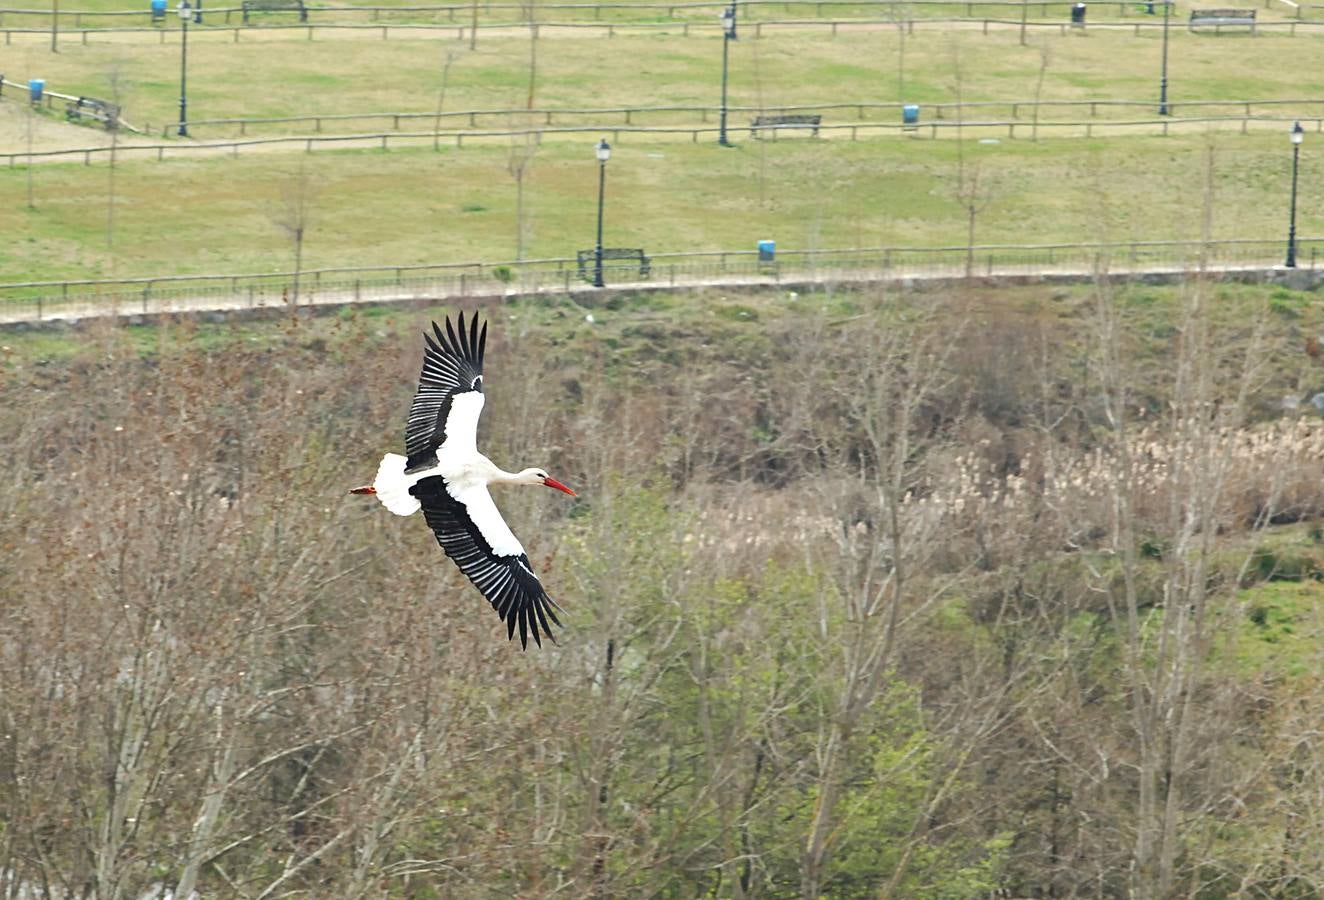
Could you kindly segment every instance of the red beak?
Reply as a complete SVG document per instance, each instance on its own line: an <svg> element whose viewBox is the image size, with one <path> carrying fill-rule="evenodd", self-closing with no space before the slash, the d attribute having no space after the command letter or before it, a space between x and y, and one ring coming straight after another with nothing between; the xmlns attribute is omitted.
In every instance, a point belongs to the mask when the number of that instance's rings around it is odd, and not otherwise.
<svg viewBox="0 0 1324 900"><path fill-rule="evenodd" d="M562 483L550 477L545 478L544 483L547 487L556 489L568 494L573 497L577 497L577 493Z"/></svg>

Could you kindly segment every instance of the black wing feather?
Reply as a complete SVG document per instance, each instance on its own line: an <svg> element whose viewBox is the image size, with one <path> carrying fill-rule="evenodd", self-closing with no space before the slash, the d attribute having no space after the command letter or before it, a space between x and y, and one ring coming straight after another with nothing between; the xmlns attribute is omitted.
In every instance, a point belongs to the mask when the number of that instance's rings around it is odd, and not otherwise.
<svg viewBox="0 0 1324 900"><path fill-rule="evenodd" d="M445 335L436 322L432 323L433 336L424 332L425 346L422 372L406 425L407 473L435 464L436 450L446 439L445 427L455 395L469 391L482 391L482 375L487 325L485 321L479 329L479 315L475 312L467 331L463 312L458 316L458 334L449 317L445 319Z"/></svg>
<svg viewBox="0 0 1324 900"><path fill-rule="evenodd" d="M560 608L548 595L532 570L527 555L503 556L496 554L471 519L466 508L447 491L445 479L440 476L430 476L417 482L410 491L420 502L426 520L444 551L479 590L506 623L510 640L518 626L522 646L526 648L529 635L539 647L543 635L554 642L549 622L561 626L555 611Z"/></svg>

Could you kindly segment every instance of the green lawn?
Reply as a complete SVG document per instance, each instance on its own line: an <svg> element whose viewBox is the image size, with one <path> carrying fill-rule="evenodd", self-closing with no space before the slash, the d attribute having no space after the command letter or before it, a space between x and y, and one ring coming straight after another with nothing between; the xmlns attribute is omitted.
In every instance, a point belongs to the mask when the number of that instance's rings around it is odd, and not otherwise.
<svg viewBox="0 0 1324 900"><path fill-rule="evenodd" d="M278 270L290 267L290 245L278 225L302 165L311 187L304 264L309 267L507 259L515 254L515 184L508 171L509 150L498 145L462 149L246 155L233 160L120 163L115 174L114 247L106 245L110 167L46 164L31 172L35 209L26 209L28 174L23 168L0 169L0 232L13 237L0 244L0 266L8 280ZM959 147L956 141L886 140L829 143L804 139L741 143L735 148L622 140L613 155L607 177L606 232L608 245L648 247L652 252L752 248L759 238L775 238L782 249L894 245L961 245L965 239L963 210L955 191ZM1265 135L966 144L967 173L980 172L978 243L1006 243L1199 237L1205 146L1214 147L1213 236L1276 239L1285 231L1289 167L1286 141ZM527 172L526 197L530 257L566 256L593 243L597 171L589 136L579 143L546 143ZM1308 159L1300 203L1300 234L1312 237L1324 229L1324 189L1315 175L1321 163Z"/></svg>
<svg viewBox="0 0 1324 900"><path fill-rule="evenodd" d="M1219 647L1220 655L1228 659L1233 670L1246 675L1266 674L1296 678L1317 676L1320 670L1321 656L1321 638L1324 634L1324 623L1321 619L1321 603L1324 599L1324 587L1316 580L1271 581L1243 591L1239 598L1245 610L1238 627L1225 635L1223 645Z"/></svg>
<svg viewBox="0 0 1324 900"><path fill-rule="evenodd" d="M1155 35L1136 37L1123 33L1041 34L1023 48L1012 30L998 33L920 31L905 40L904 88L900 83L898 33L889 29L830 37L825 33L769 31L761 40L741 40L731 47L729 102L735 106L772 106L816 103L939 102L1034 99L1043 49L1049 55L1041 92L1044 100L1156 100L1161 44ZM480 41L476 51L456 40L352 40L342 32L338 39L299 40L294 32L267 33L263 41L234 44L225 34L193 30L189 45L190 119L436 110L446 54L453 54L444 100L447 110L524 108L528 100L529 40L520 35ZM720 37L661 35L608 38L594 36L546 38L537 44L535 107L717 106L720 94ZM5 73L10 79L44 78L52 91L106 97L119 93L128 121L156 132L177 117L180 53L174 34L165 45L149 40L66 46L59 55L36 43L14 45ZM1171 101L1324 97L1324 66L1281 66L1281 60L1313 51L1324 36L1211 37L1176 29L1170 51ZM1154 109L1101 110L1101 116L1153 116ZM696 122L694 114L645 118L644 123ZM1285 114L1321 115L1324 102L1290 108ZM215 127L196 132L201 137L224 137L235 130ZM1054 118L1079 118L1088 112L1056 110ZM870 114L895 121L896 111ZM308 124L283 129L306 133ZM1009 109L986 113L1006 117ZM857 113L836 114L836 122Z"/></svg>
<svg viewBox="0 0 1324 900"><path fill-rule="evenodd" d="M773 237L785 249L966 243L966 215L955 188L961 160L979 179L976 243L1199 238L1206 149L1214 150L1213 236L1276 239L1285 231L1290 155L1284 132L1014 141L904 139L753 141L737 129L735 149L621 133L608 174L607 243L655 252L752 248L756 239ZM508 138L453 150L250 151L235 159L119 163L112 186L109 166L62 163L0 169L0 267L7 281L289 269L291 246L279 222L301 168L311 184L305 267L512 259L516 254L516 193ZM740 106L915 100L927 122L938 102L1031 98L1044 52L1049 57L1042 92L1044 99L1153 98L1160 45L1155 37L1096 32L1041 36L1023 48L1013 32L919 31L905 41L905 88L898 90L898 33L890 29L865 33L775 32L731 46L730 103ZM435 110L445 54L454 54L444 103L447 110L518 107L527 102L530 42L521 33L482 40L473 52L456 40L299 40L290 32L267 32L262 43L233 43L205 29L190 42L190 118ZM721 39L673 34L642 37L556 37L538 41L535 106L542 108L717 104ZM156 131L177 118L179 47L140 38L65 47L58 55L32 41L9 48L8 78L44 77L56 91L121 99L129 121ZM1318 38L1202 36L1173 31L1170 97L1174 100L1324 96L1324 68L1279 64L1316 47ZM596 183L592 133L546 141L527 171L525 199L527 257L567 256L593 243ZM1299 226L1303 237L1324 231L1318 140L1313 129L1303 152ZM58 112L35 118L36 150L54 134L69 147L102 134L63 123ZM22 152L26 145L19 96L7 92L0 150ZM827 123L853 120L854 111L828 114ZM698 124L693 114L675 115L674 123Z"/></svg>

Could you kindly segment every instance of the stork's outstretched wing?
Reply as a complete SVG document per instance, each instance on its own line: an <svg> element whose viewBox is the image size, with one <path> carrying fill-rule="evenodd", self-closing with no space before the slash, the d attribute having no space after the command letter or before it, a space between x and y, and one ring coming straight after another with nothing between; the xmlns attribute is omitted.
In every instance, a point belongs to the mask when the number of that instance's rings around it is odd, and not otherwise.
<svg viewBox="0 0 1324 900"><path fill-rule="evenodd" d="M462 312L458 318L458 331L447 316L445 335L434 321L432 326L435 337L424 333L426 343L424 360L418 388L412 403L406 427L407 472L414 472L436 464L436 449L458 430L466 431L460 439L472 446L478 417L482 406L482 374L487 328L486 322L480 327L476 312L468 329Z"/></svg>
<svg viewBox="0 0 1324 900"><path fill-rule="evenodd" d="M542 634L553 640L549 623L561 625L554 611L559 608L548 595L531 568L528 557L496 508L485 485L453 491L442 476L429 476L418 481L409 491L420 501L425 518L444 551L474 584L507 624L509 638L518 626L522 645L526 648L529 632L540 647Z"/></svg>

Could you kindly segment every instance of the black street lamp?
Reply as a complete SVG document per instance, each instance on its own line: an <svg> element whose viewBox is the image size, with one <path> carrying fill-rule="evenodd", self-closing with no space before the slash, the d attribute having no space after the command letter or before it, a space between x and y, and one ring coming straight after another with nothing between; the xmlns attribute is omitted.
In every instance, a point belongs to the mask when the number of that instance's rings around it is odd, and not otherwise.
<svg viewBox="0 0 1324 900"><path fill-rule="evenodd" d="M181 46L181 89L179 106L180 110L178 132L178 136L188 136L187 123L186 79L187 59L187 40L188 28L191 16L191 7L188 0L180 0L177 11L181 22L182 31Z"/></svg>
<svg viewBox="0 0 1324 900"><path fill-rule="evenodd" d="M1168 88L1168 47L1170 14L1172 5L1171 0L1164 0L1164 13L1162 39L1162 54L1160 88L1160 95L1158 115L1169 115L1167 98Z"/></svg>
<svg viewBox="0 0 1324 900"><path fill-rule="evenodd" d="M605 166L611 155L611 148L604 137L595 148L595 154L599 164L599 177L597 235L595 254L595 265L593 286L598 287L604 287L603 272L603 220L605 177Z"/></svg>
<svg viewBox="0 0 1324 900"><path fill-rule="evenodd" d="M729 46L730 42L736 39L736 0L732 0L729 6L722 11L720 15L723 27L723 49L721 103L719 133L719 144L723 146L731 146L727 136L727 97Z"/></svg>
<svg viewBox="0 0 1324 900"><path fill-rule="evenodd" d="M1293 160L1288 245L1285 266L1289 268L1296 268L1296 208L1299 154L1304 137L1304 130L1301 123L1296 121L1290 133L1290 139L1293 146Z"/></svg>

